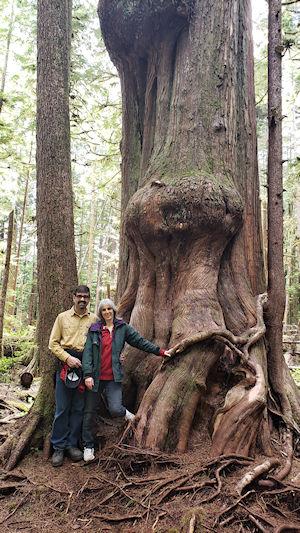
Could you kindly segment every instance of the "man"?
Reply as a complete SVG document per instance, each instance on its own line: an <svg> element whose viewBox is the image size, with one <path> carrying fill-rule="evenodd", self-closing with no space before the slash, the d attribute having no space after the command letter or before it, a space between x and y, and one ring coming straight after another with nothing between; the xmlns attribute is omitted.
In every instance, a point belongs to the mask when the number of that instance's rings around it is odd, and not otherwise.
<svg viewBox="0 0 300 533"><path fill-rule="evenodd" d="M84 396L81 386L77 386L76 379L79 383L78 375L81 371L81 359L89 327L97 320L97 316L89 312L88 307L90 299L90 292L88 286L82 285L74 289L73 298L74 305L70 310L60 313L56 319L51 332L49 343L49 349L61 361L60 368L56 373L56 387L55 394L56 406L51 440L54 450L52 458L52 465L56 467L63 465L64 455L67 454L74 462L82 459L82 452L78 447L78 443L81 432L84 404ZM75 369L70 375L70 369Z"/></svg>

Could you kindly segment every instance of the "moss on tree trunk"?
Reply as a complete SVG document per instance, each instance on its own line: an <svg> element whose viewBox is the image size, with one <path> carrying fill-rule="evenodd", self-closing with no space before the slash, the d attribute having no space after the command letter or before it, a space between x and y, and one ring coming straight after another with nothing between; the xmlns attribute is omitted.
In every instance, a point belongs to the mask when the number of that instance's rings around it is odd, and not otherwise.
<svg viewBox="0 0 300 533"><path fill-rule="evenodd" d="M267 418L268 364L263 340L262 300L255 297L265 289L261 244L256 143L250 0L167 0L135 1L99 0L99 15L106 46L120 73L123 99L123 117L122 164L123 186L121 253L119 276L119 311L145 336L166 347L192 339L183 352L162 368L157 358L146 358L135 350L128 350L124 390L129 405L138 407L135 435L138 443L152 448L184 450L188 443L196 411L208 396L208 383L213 380L221 357L223 361L223 379L220 384L221 394L213 408L212 453L235 452L249 454L257 445L269 452ZM224 378L233 369L231 382ZM216 333L226 330L225 337Z"/></svg>

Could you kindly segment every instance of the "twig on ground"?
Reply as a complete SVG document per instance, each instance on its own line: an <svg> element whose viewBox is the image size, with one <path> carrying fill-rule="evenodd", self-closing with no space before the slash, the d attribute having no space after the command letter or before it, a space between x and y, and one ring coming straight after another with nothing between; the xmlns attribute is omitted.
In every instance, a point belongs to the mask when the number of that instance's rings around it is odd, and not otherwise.
<svg viewBox="0 0 300 533"><path fill-rule="evenodd" d="M155 532L156 527L158 523L160 517L165 516L166 513L164 512L162 512L158 514L155 521L152 526L152 531Z"/></svg>
<svg viewBox="0 0 300 533"><path fill-rule="evenodd" d="M189 532L187 533L194 533L195 529L196 521L196 516L194 513L190 520L189 525Z"/></svg>
<svg viewBox="0 0 300 533"><path fill-rule="evenodd" d="M255 493L255 491L254 490L250 490L235 501L234 504L233 504L229 506L218 515L214 523L214 526L218 524L219 521L221 516L234 509L240 502L246 498L251 494Z"/></svg>
<svg viewBox="0 0 300 533"><path fill-rule="evenodd" d="M248 515L249 519L253 522L257 529L263 533L268 533L268 529L267 531L253 515L249 513Z"/></svg>
<svg viewBox="0 0 300 533"><path fill-rule="evenodd" d="M136 514L120 515L116 515L96 514L92 514L93 518L99 518L99 519L111 522L120 522L128 520L140 519L143 518L144 514L145 513L141 514Z"/></svg>
<svg viewBox="0 0 300 533"><path fill-rule="evenodd" d="M25 503L27 498L32 491L32 489L31 488L19 502L12 512L9 513L3 520L3 522L7 521L10 517L14 515L19 508Z"/></svg>
<svg viewBox="0 0 300 533"><path fill-rule="evenodd" d="M245 505L241 503L239 503L239 506L244 509L245 512L249 515L251 514L254 518L260 521L265 523L270 528L274 528L274 523L268 520L263 516L253 511L254 510L249 511Z"/></svg>
<svg viewBox="0 0 300 533"><path fill-rule="evenodd" d="M71 502L72 496L73 496L73 492L72 490L69 494L68 499L67 508L66 506L65 514L68 514Z"/></svg>
<svg viewBox="0 0 300 533"><path fill-rule="evenodd" d="M105 479L97 476L91 476L91 479L95 479L102 482L103 483L107 483L111 485L117 490L120 492L127 498L133 502L139 505L145 509L146 509L147 511L148 507L138 500L137 500L129 495L124 489L124 488L120 486L116 483L106 478ZM125 485L128 486L128 484Z"/></svg>
<svg viewBox="0 0 300 533"><path fill-rule="evenodd" d="M286 514L287 513L285 513L278 507L270 503L266 503L266 506L272 511L277 513L281 516L285 518L288 518Z"/></svg>

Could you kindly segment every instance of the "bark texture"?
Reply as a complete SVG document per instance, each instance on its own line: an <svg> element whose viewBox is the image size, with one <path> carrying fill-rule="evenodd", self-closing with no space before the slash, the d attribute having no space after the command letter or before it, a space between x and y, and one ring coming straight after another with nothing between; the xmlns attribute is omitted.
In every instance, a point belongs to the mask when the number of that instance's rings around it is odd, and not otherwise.
<svg viewBox="0 0 300 533"><path fill-rule="evenodd" d="M38 242L37 259L39 315L37 337L40 355L40 368L43 378L47 381L53 373L54 359L48 352L48 342L51 328L58 313L70 307L72 290L77 284L77 276L74 237L73 204L70 155L69 92L70 49L72 0L40 0L38 3L37 114L37 238ZM39 402L37 402L35 408L39 409Z"/></svg>
<svg viewBox="0 0 300 533"><path fill-rule="evenodd" d="M270 0L269 5L268 36L268 123L269 127L268 146L268 293L269 297L267 317L268 321L268 338L270 369L270 374L273 386L283 407L287 410L288 406L286 401L283 383L283 369L282 360L283 356L282 341L282 328L285 304L285 289L283 255L283 194L282 171L282 103L281 88L282 84L281 31L281 0Z"/></svg>
<svg viewBox="0 0 300 533"><path fill-rule="evenodd" d="M51 328L58 313L70 307L72 291L77 285L77 277L74 238L73 207L70 154L69 107L69 76L71 21L71 0L38 0L37 44L38 48L37 69L37 241L37 267L39 314L37 329L38 354L41 378L40 389L32 409L15 433L1 446L0 453L3 460L8 459L6 467L12 469L34 436L42 442L49 433L53 416L54 396L53 376L55 369L55 360L48 350L48 344Z"/></svg>
<svg viewBox="0 0 300 533"><path fill-rule="evenodd" d="M50 330L58 313L70 306L70 296L77 281L76 263L74 239L73 203L70 156L69 95L70 40L71 34L71 0L47 0L38 2L38 60L37 83L37 230L38 246L37 261L39 308L38 343L42 354L46 355Z"/></svg>
<svg viewBox="0 0 300 533"><path fill-rule="evenodd" d="M212 432L212 449L214 453L232 453L249 454L260 439L260 446L266 451L268 371L263 339L262 298L255 297L264 290L258 191L250 4L248 0L215 1L211 0L133 1L101 0L99 4L100 21L107 48L119 71L123 98L122 174L123 178L122 204L123 216L120 269L118 290L120 294L119 311L146 337L163 347L178 345L178 355L160 369L160 361L154 357L146 358L135 350L128 350L125 392L128 403L139 405L136 421L135 437L138 443L151 448L185 450L196 412L211 401L210 386L217 378L222 355L226 366L238 358L234 379L227 389L221 381L223 401L215 411Z"/></svg>
<svg viewBox="0 0 300 533"><path fill-rule="evenodd" d="M7 238L6 255L3 276L2 282L2 286L0 300L0 356L3 356L3 338L4 318L5 306L8 284L10 267L11 253L13 237L14 225L14 211L11 211L9 215L8 227Z"/></svg>

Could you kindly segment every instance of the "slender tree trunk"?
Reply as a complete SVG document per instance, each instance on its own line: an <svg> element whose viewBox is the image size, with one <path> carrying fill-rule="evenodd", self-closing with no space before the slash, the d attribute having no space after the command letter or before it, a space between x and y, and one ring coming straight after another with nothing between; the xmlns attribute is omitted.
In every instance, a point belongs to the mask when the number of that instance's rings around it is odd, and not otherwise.
<svg viewBox="0 0 300 533"><path fill-rule="evenodd" d="M94 240L95 236L96 218L96 211L95 190L93 189L91 196L90 210L89 231L88 247L87 260L87 284L90 288L93 279L94 257Z"/></svg>
<svg viewBox="0 0 300 533"><path fill-rule="evenodd" d="M262 202L262 211L261 209L262 215L262 243L263 253L264 265L265 277L267 281L267 279L268 251L268 218L267 203L264 199Z"/></svg>
<svg viewBox="0 0 300 533"><path fill-rule="evenodd" d="M20 225L19 231L17 248L16 255L16 259L13 278L12 283L12 296L11 305L13 310L13 314L17 314L16 304L15 306L16 296L16 290L18 277L20 258L22 242L23 234L24 223L28 193L28 189L30 173L28 169L25 181L25 186L22 207ZM29 165L31 161L31 152L30 150ZM31 147L32 149L32 144Z"/></svg>
<svg viewBox="0 0 300 533"><path fill-rule="evenodd" d="M8 231L7 236L6 257L3 276L1 295L0 302L0 355L3 356L3 337L4 317L6 297L7 291L9 274L11 254L12 242L13 237L14 217L14 211L11 211L9 215Z"/></svg>
<svg viewBox="0 0 300 533"><path fill-rule="evenodd" d="M18 232L17 221L14 213L14 226L12 246L10 266L10 270L9 274L8 285L6 301L6 307L5 311L8 316L13 316L14 312L15 295L13 291L15 275L16 265L17 243L17 236Z"/></svg>
<svg viewBox="0 0 300 533"><path fill-rule="evenodd" d="M284 270L283 261L283 195L282 172L282 98L281 94L282 74L281 6L281 0L269 0L268 42L268 110L269 137L268 156L268 309L267 313L268 329L267 333L270 376L274 390L277 394L282 408L288 409L284 388L283 369L282 330L285 302Z"/></svg>
<svg viewBox="0 0 300 533"><path fill-rule="evenodd" d="M8 31L6 43L6 47L2 75L1 79L0 96L0 113L1 113L4 101L4 95L7 73L7 71L9 55L13 28L15 16L15 0L11 0L11 11Z"/></svg>
<svg viewBox="0 0 300 533"><path fill-rule="evenodd" d="M35 260L33 264L32 274L32 278L30 294L28 308L28 314L27 321L28 325L32 325L36 320L37 316L37 274Z"/></svg>
<svg viewBox="0 0 300 533"><path fill-rule="evenodd" d="M80 266L82 262L83 250L83 237L84 233L83 226L84 216L84 212L83 203L80 207L80 211L81 213L80 218L79 237L79 248L77 258L77 264ZM78 278L80 278L80 273L78 268Z"/></svg>

